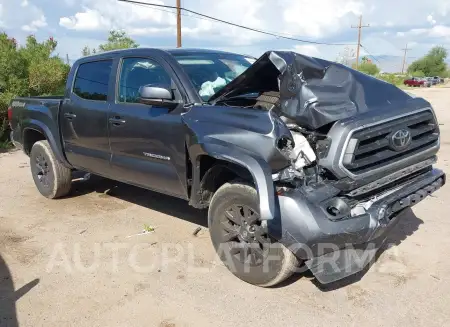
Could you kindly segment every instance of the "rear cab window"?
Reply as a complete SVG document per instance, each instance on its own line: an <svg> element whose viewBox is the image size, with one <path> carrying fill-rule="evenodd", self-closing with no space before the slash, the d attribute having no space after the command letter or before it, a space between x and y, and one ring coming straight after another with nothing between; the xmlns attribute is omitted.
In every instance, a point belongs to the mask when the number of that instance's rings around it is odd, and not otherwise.
<svg viewBox="0 0 450 327"><path fill-rule="evenodd" d="M82 99L97 101L106 101L108 92L108 83L112 68L113 60L103 60L101 61L88 62L80 64L77 70L74 82L72 92Z"/></svg>

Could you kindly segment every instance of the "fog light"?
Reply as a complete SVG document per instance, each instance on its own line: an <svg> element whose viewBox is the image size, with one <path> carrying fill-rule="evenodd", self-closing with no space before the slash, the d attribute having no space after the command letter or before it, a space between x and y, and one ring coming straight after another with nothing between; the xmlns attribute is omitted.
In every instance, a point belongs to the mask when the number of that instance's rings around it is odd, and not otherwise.
<svg viewBox="0 0 450 327"><path fill-rule="evenodd" d="M325 203L323 207L327 213L330 220L338 220L347 217L350 213L351 209L349 206L343 199L339 198L333 198Z"/></svg>

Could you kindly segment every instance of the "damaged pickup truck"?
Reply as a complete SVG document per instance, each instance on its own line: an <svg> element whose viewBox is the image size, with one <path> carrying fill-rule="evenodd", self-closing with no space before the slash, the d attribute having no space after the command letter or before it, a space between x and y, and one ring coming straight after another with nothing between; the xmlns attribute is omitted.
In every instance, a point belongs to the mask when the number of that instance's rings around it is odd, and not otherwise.
<svg viewBox="0 0 450 327"><path fill-rule="evenodd" d="M400 213L439 189L445 182L445 173L433 167L440 144L438 123L431 105L423 99L413 97L394 86L338 64L289 52L266 52L259 60L231 53L203 50L164 50L143 48L109 52L79 59L71 68L64 97L15 98L9 111L13 141L30 156L32 176L40 193L49 198L63 197L70 192L73 170L81 170L187 200L192 207L208 210L208 221L213 245L226 266L240 279L259 286L271 286L283 281L302 263L323 283L330 283L360 271L385 240L389 231L401 217Z"/></svg>

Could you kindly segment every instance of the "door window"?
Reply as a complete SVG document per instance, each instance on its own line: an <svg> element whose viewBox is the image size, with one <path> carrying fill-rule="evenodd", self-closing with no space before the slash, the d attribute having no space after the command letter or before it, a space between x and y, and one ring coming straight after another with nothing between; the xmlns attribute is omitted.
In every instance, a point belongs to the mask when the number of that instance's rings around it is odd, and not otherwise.
<svg viewBox="0 0 450 327"><path fill-rule="evenodd" d="M171 89L171 79L169 75L160 64L152 60L144 58L125 58L123 61L120 77L118 95L118 101L125 103L140 103L139 98L139 90L141 86L156 86Z"/></svg>
<svg viewBox="0 0 450 327"><path fill-rule="evenodd" d="M112 67L112 60L106 60L104 61L100 61L84 63L80 65L77 71L73 88L73 93L84 99L99 101L107 101L108 83Z"/></svg>

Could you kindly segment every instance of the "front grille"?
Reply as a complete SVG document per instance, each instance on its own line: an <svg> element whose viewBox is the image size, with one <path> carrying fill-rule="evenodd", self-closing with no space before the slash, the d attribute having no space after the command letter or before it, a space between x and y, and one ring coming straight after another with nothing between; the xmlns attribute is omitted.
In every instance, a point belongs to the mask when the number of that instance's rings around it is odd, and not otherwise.
<svg viewBox="0 0 450 327"><path fill-rule="evenodd" d="M358 130L353 133L344 156L343 163L344 167L352 173L356 175L370 172L371 170L381 168L399 160L418 154L437 145L439 141L439 132L438 125L431 110L427 110L404 117L399 118L388 122ZM393 143L393 137L396 132L401 130L409 132L411 137L410 144L403 149L397 149Z"/></svg>

